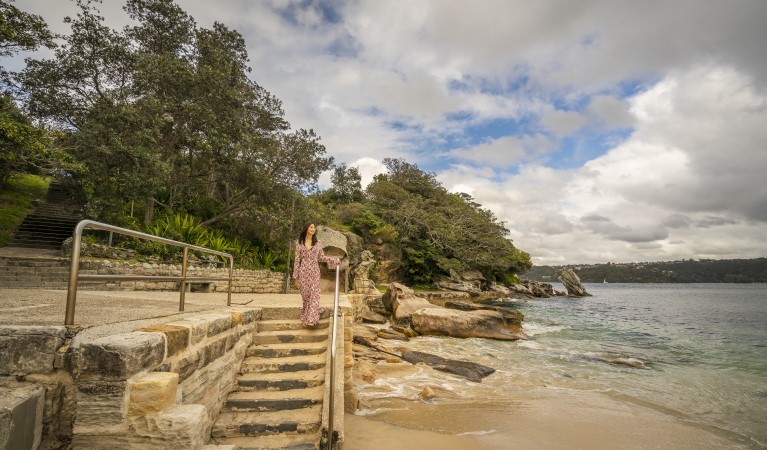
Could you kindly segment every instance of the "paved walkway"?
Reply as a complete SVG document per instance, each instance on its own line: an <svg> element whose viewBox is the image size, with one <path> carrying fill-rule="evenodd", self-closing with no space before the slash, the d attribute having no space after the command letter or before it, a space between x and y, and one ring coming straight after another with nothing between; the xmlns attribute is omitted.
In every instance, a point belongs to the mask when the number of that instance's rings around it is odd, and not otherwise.
<svg viewBox="0 0 767 450"><path fill-rule="evenodd" d="M88 329L86 334L91 337L129 332L144 326L173 321L185 317L226 309L227 293L185 293L185 312L179 312L179 292L127 291L78 291L75 313L75 324ZM32 325L59 326L64 324L67 291L62 290L23 289L0 289L0 325ZM232 307L242 306L268 308L299 308L302 304L300 294L232 294ZM326 307L332 307L334 299L333 293L321 295L321 304ZM343 295L339 306L345 307L350 306Z"/></svg>

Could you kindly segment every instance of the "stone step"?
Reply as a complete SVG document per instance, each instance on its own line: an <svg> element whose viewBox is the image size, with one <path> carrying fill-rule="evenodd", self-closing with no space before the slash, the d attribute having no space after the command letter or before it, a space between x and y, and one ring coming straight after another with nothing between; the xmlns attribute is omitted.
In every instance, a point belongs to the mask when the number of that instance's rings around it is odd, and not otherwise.
<svg viewBox="0 0 767 450"><path fill-rule="evenodd" d="M262 320L259 324L259 331L276 331L297 330L306 329L300 320ZM329 319L324 319L319 321L316 327L318 329L323 329L329 327Z"/></svg>
<svg viewBox="0 0 767 450"><path fill-rule="evenodd" d="M266 411L293 410L306 408L312 406L321 404L323 400L324 386L312 387L314 388L295 389L287 391L238 391L230 393L225 404L227 408L232 411Z"/></svg>
<svg viewBox="0 0 767 450"><path fill-rule="evenodd" d="M215 438L210 441L219 444L224 444L233 445L242 450L319 450L319 433L310 433L308 434L274 435L246 437Z"/></svg>
<svg viewBox="0 0 767 450"><path fill-rule="evenodd" d="M323 329L312 329L266 331L257 333L254 337L253 343L256 345L268 344L289 343L297 344L315 342L321 342L327 340L329 334L327 328Z"/></svg>
<svg viewBox="0 0 767 450"><path fill-rule="evenodd" d="M60 248L60 242L58 245L54 245L54 243L48 244L45 243L41 244L34 241L30 241L27 240L23 241L12 241L10 247L34 248L45 249L55 249Z"/></svg>
<svg viewBox="0 0 767 450"><path fill-rule="evenodd" d="M286 372L294 372L319 369L324 367L326 358L323 353L318 355L295 356L276 358L272 358L246 357L243 361L241 368L241 373L263 373Z"/></svg>
<svg viewBox="0 0 767 450"><path fill-rule="evenodd" d="M294 372L254 373L245 373L237 375L235 390L240 391L270 390L277 391L284 391L294 389L299 389L310 388L324 385L325 377L325 367L317 369Z"/></svg>
<svg viewBox="0 0 767 450"><path fill-rule="evenodd" d="M252 356L266 358L271 358L291 356L314 355L324 353L327 349L327 340L300 344L288 343L251 345L247 350L247 356Z"/></svg>
<svg viewBox="0 0 767 450"><path fill-rule="evenodd" d="M297 434L316 433L320 427L322 405L315 405L310 407L296 410L292 410L257 412L242 412L234 411L224 408L212 428L211 433L212 438L254 436L262 436L278 434Z"/></svg>
<svg viewBox="0 0 767 450"><path fill-rule="evenodd" d="M0 266L15 267L69 267L69 260L62 258L57 259L39 258L22 258L0 257Z"/></svg>

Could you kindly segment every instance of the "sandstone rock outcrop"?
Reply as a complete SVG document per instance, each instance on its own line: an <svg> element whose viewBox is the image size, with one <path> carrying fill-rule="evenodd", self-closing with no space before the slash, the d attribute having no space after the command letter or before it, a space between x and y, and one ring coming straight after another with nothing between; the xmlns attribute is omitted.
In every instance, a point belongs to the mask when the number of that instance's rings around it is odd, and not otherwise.
<svg viewBox="0 0 767 450"><path fill-rule="evenodd" d="M440 308L439 306L431 304L426 300L415 295L413 290L399 283L391 283L385 294L382 297L382 301L385 307L392 315L395 320L407 319L416 311L423 309L436 308Z"/></svg>
<svg viewBox="0 0 767 450"><path fill-rule="evenodd" d="M379 293L373 281L369 279L369 271L372 265L376 262L373 258L372 254L369 250L365 250L361 253L359 262L355 265L351 271L352 279L353 293L364 294Z"/></svg>
<svg viewBox="0 0 767 450"><path fill-rule="evenodd" d="M438 356L422 352L414 351L407 351L402 354L403 359L413 364L422 363L426 364L437 370L450 373L464 377L473 382L481 382L481 380L495 372L493 368L479 364L467 361L455 360L446 359Z"/></svg>
<svg viewBox="0 0 767 450"><path fill-rule="evenodd" d="M565 268L558 279L565 287L569 296L575 297L592 296L583 287L579 278L571 268Z"/></svg>
<svg viewBox="0 0 767 450"><path fill-rule="evenodd" d="M411 327L417 332L425 335L448 336L465 338L476 337L503 340L513 340L524 339L528 337L518 329L511 319L506 319L500 311L488 310L462 311L437 307L438 308L421 309L412 313L410 317Z"/></svg>

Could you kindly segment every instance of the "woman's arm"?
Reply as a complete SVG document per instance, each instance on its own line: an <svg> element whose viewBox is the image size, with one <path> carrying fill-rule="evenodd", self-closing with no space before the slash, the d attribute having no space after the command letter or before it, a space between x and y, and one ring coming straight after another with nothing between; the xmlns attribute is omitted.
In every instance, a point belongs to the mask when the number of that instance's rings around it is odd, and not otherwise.
<svg viewBox="0 0 767 450"><path fill-rule="evenodd" d="M300 254L300 250L301 250L299 246L300 245L297 241L296 243L295 250L295 256L293 268L293 273L292 277L296 279L298 278L299 268L301 261Z"/></svg>
<svg viewBox="0 0 767 450"><path fill-rule="evenodd" d="M319 246L318 253L318 260L327 263L331 269L333 269L340 264L340 259L331 257L325 255L320 242L318 241L317 245Z"/></svg>

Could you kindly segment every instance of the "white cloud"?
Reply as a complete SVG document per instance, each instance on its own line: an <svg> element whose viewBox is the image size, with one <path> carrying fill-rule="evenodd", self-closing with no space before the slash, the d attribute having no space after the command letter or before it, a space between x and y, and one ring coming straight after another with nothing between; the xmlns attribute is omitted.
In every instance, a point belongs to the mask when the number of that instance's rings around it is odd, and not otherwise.
<svg viewBox="0 0 767 450"><path fill-rule="evenodd" d="M767 256L767 184L761 182L767 169L767 130L767 59L762 56L767 38L767 1L740 0L735 4L711 0L542 2L486 0L469 4L463 0L309 2L232 0L224 2L177 0L203 27L219 21L245 35L255 80L282 101L288 119L295 128L314 128L336 161L359 166L365 184L384 169L379 161L386 157L403 157L427 169L445 153L460 164L437 173L448 188L466 191L507 223L515 243L541 263L617 261L711 257ZM595 150L586 165L564 169L553 160L560 138L575 133L594 133L616 129L631 129L630 135L603 154ZM43 15L58 32L66 32L60 18L77 12L72 3L56 0L16 1L18 7ZM127 21L118 0L99 5L111 26L118 29ZM486 124L505 120L528 126L475 135ZM338 21L325 21L321 6L337 8Z"/></svg>
<svg viewBox="0 0 767 450"><path fill-rule="evenodd" d="M509 224L516 245L532 254L536 263L663 260L686 258L756 257L767 254L767 244L762 237L767 234L767 198L762 174L767 173L767 153L762 149L767 137L761 124L767 123L767 95L754 87L749 77L730 67L704 65L685 71L675 71L649 89L629 99L636 129L627 140L579 169L562 171L534 165L524 166L519 173L494 182L481 177L472 180L463 170L444 174L442 179L449 188L453 179L474 187L473 195Z"/></svg>

